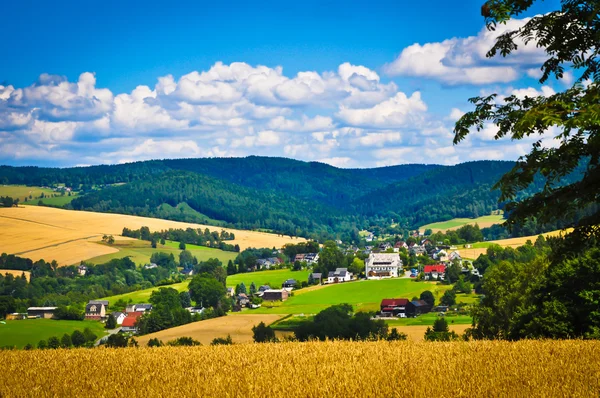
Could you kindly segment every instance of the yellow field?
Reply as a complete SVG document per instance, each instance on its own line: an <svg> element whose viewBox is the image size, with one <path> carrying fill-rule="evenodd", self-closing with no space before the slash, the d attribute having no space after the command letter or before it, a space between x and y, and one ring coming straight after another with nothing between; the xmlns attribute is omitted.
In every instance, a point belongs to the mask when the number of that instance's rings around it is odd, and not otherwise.
<svg viewBox="0 0 600 398"><path fill-rule="evenodd" d="M29 282L31 274L29 271L14 270L10 270L0 269L0 274L6 275L11 274L16 277L18 276L19 277L24 274Z"/></svg>
<svg viewBox="0 0 600 398"><path fill-rule="evenodd" d="M487 243L500 245L502 247L512 247L514 248L525 245L528 239L534 244L539 235L530 236L505 239L486 242ZM485 254L488 248L473 248L471 249L460 249L459 252L463 258L472 259L477 259L481 254ZM553 231L541 234L546 237L552 237L561 235L566 233L570 231L555 230Z"/></svg>
<svg viewBox="0 0 600 398"><path fill-rule="evenodd" d="M0 208L0 253L4 252L30 258L35 261L41 259L48 261L55 259L61 265L70 265L97 256L113 253L119 250L108 246L96 244L104 234L115 236L115 239L127 239L118 236L124 228L137 229L143 226L148 226L152 232L172 228L206 228L219 231L224 228L157 219L125 215L63 210L55 208L32 206L22 206L18 208ZM239 245L242 250L249 247L280 247L287 243L296 243L305 240L301 238L292 238L261 232L224 229L235 234L236 240L228 242Z"/></svg>
<svg viewBox="0 0 600 398"><path fill-rule="evenodd" d="M253 341L252 327L262 322L268 325L283 317L283 315L237 314L192 323L150 334L139 337L138 341L141 345L145 346L150 339L157 338L165 343L179 337L191 337L196 340L200 341L203 345L209 345L214 338L231 336L234 343L248 343Z"/></svg>
<svg viewBox="0 0 600 398"><path fill-rule="evenodd" d="M163 397L167 396L222 397L515 397L597 397L600 390L600 341L539 341L505 342L496 341L439 343L387 342L339 342L252 344L220 346L24 351L0 351L0 389L3 397L48 397L52 396L77 397Z"/></svg>
<svg viewBox="0 0 600 398"><path fill-rule="evenodd" d="M398 331L407 334L408 340L416 342L424 341L424 335L426 331L429 326L415 325L409 326L390 326L390 330L395 327ZM463 335L466 329L471 327L471 325L465 324L454 325L450 324L449 327L450 330L455 332L460 335Z"/></svg>

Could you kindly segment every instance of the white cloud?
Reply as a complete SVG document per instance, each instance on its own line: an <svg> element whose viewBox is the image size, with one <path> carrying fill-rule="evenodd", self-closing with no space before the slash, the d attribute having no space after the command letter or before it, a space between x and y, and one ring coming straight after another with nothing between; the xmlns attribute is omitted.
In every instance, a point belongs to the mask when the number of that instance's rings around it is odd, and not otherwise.
<svg viewBox="0 0 600 398"><path fill-rule="evenodd" d="M359 109L348 108L342 105L336 116L341 120L347 124L353 126L381 128L398 128L406 126L409 124L417 124L421 123L423 119L423 115L427 110L427 106L422 100L419 92L414 92L409 98L405 94L400 92L393 97L386 100L370 108L357 108Z"/></svg>
<svg viewBox="0 0 600 398"><path fill-rule="evenodd" d="M543 51L533 43L526 45L521 41L516 41L519 46L517 51L505 58L498 56L490 59L486 57L486 52L493 47L496 38L501 34L509 30L517 29L525 24L529 19L512 19L505 25L499 25L495 31L489 31L484 27L477 35L464 38L453 38L441 42L427 43L422 45L416 43L404 49L394 61L384 66L384 71L391 76L411 76L432 78L447 84L477 84L506 83L517 79L521 73L520 69L529 65L540 64L543 59Z"/></svg>

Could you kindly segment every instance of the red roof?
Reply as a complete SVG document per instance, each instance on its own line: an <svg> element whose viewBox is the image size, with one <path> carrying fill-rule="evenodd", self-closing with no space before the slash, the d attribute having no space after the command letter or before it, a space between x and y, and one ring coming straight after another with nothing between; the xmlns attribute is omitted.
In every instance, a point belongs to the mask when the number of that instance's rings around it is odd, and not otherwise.
<svg viewBox="0 0 600 398"><path fill-rule="evenodd" d="M383 299L381 303L381 307L390 307L403 306L407 305L409 301L408 299L401 298L398 298L394 299Z"/></svg>
<svg viewBox="0 0 600 398"><path fill-rule="evenodd" d="M124 327L134 327L137 322L138 318L143 315L143 312L132 312L127 314L126 318L123 320L122 325Z"/></svg>
<svg viewBox="0 0 600 398"><path fill-rule="evenodd" d="M439 273L445 273L446 266L444 265L439 264L437 265L426 265L424 268L424 273L438 272Z"/></svg>

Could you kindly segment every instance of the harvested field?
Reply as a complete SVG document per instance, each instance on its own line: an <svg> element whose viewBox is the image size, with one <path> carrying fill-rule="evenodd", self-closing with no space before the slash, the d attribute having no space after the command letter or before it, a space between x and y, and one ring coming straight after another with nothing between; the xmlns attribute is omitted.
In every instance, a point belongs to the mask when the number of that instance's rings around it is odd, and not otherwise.
<svg viewBox="0 0 600 398"><path fill-rule="evenodd" d="M457 218L442 222L433 223L425 225L419 228L419 230L423 231L427 229L431 229L434 233L437 232L448 232L446 231L457 229L465 225L473 225L477 224L481 228L491 227L493 225L497 224L501 224L504 220L502 214L493 214L472 219L468 218Z"/></svg>
<svg viewBox="0 0 600 398"><path fill-rule="evenodd" d="M600 341L530 341L512 342L494 341L442 343L412 342L330 342L251 344L224 346L54 350L34 351L0 351L0 388L4 397L44 396L109 397L137 397L191 396L198 397L259 397L274 396L297 397L595 397L600 389Z"/></svg>
<svg viewBox="0 0 600 398"><path fill-rule="evenodd" d="M426 331L429 326L419 326L416 325L412 326L390 326L390 330L395 327L398 331L407 334L408 340L416 342L424 341L424 335ZM449 329L455 332L460 335L464 334L465 330L472 326L469 324L461 324L459 325L449 325Z"/></svg>
<svg viewBox="0 0 600 398"><path fill-rule="evenodd" d="M119 237L124 227L136 230L143 226L148 226L152 232L172 228L206 228L219 231L223 228L165 220L125 215L66 210L46 207L30 206L22 206L18 208L0 208L0 251L36 260L43 259L47 261L56 260L61 265L70 265L94 257L114 253L117 249L103 245L94 244L105 234L115 236L115 239L126 239ZM242 250L248 247L280 247L287 243L295 243L305 240L301 238L292 238L261 232L224 229L235 234L236 239L230 243L239 244Z"/></svg>
<svg viewBox="0 0 600 398"><path fill-rule="evenodd" d="M139 337L138 342L145 347L149 339L156 338L165 342L181 337L191 337L196 340L200 341L203 345L209 345L214 338L221 337L231 336L234 343L249 343L253 341L252 327L262 322L268 325L282 317L282 315L236 314L192 323L150 334Z"/></svg>
<svg viewBox="0 0 600 398"><path fill-rule="evenodd" d="M24 274L29 282L31 273L28 271L16 270L12 270L0 269L0 274L2 275L6 275L10 274L16 277L18 276L19 277Z"/></svg>

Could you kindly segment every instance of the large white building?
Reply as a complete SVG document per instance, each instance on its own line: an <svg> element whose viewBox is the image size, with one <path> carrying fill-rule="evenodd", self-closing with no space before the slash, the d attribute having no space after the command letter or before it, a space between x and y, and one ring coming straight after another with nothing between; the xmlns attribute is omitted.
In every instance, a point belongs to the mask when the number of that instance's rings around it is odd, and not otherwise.
<svg viewBox="0 0 600 398"><path fill-rule="evenodd" d="M368 279L377 279L397 277L402 270L402 263L398 253L372 253L367 260L365 266L365 273Z"/></svg>

